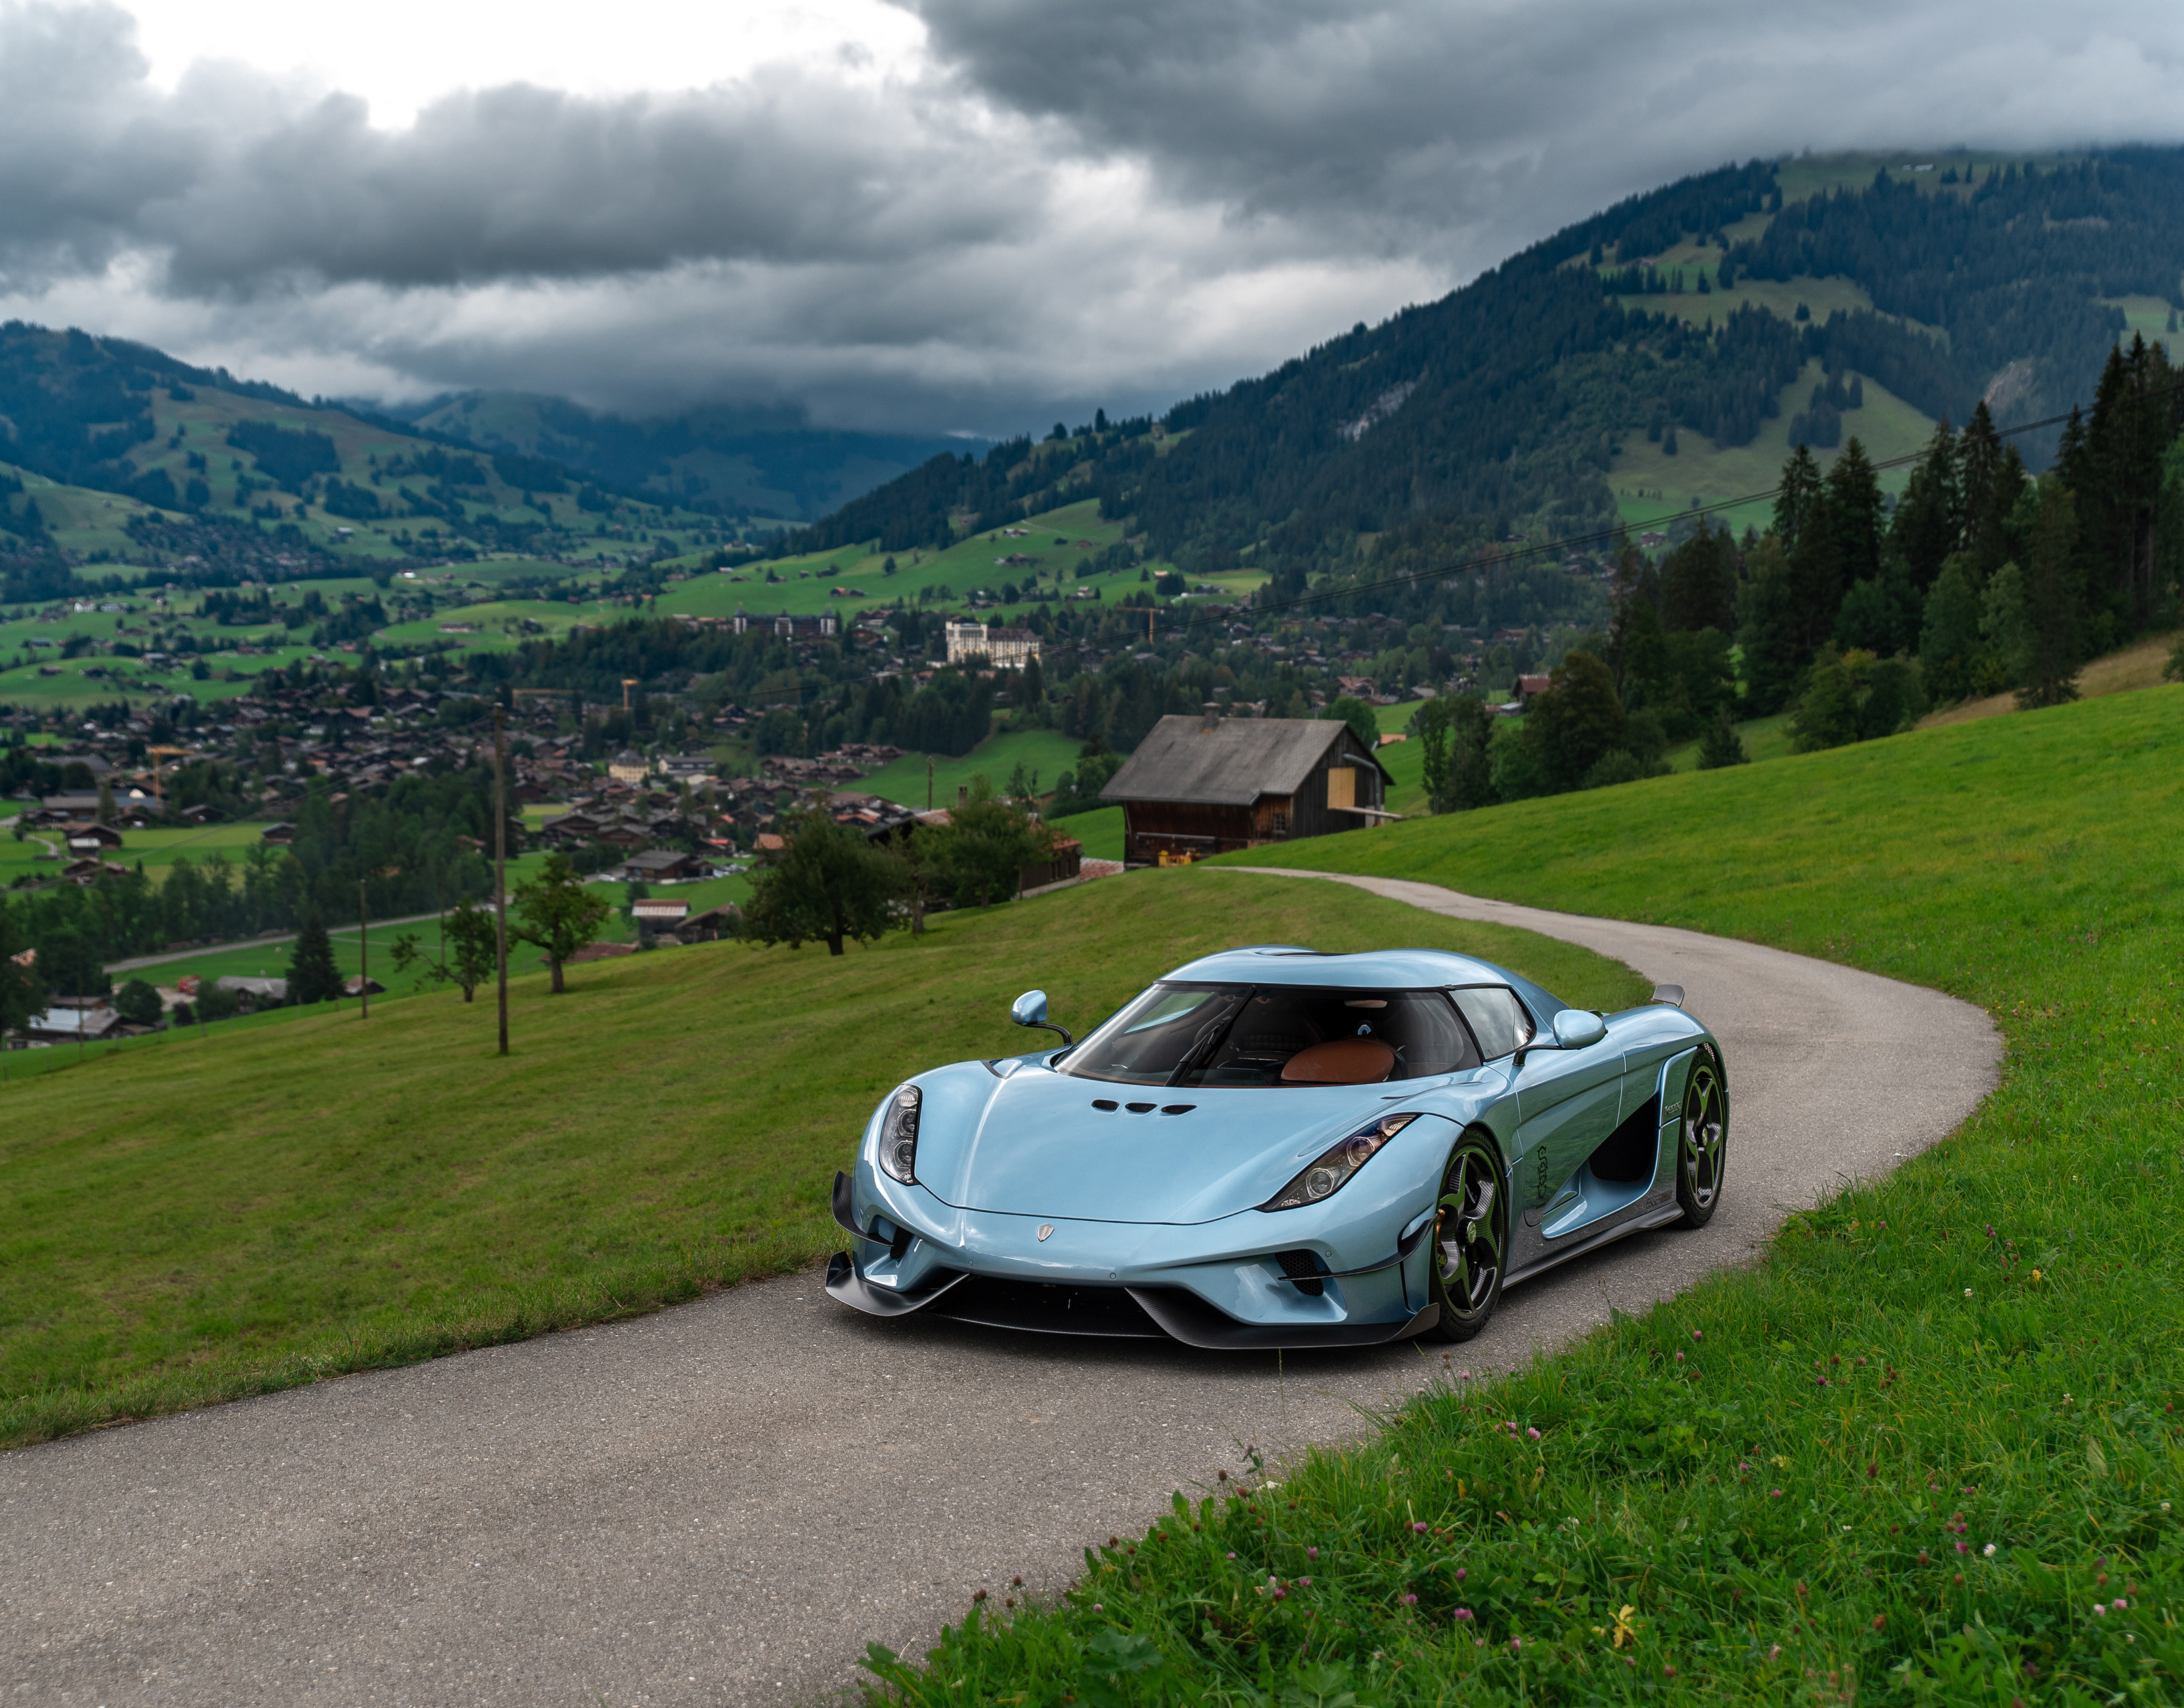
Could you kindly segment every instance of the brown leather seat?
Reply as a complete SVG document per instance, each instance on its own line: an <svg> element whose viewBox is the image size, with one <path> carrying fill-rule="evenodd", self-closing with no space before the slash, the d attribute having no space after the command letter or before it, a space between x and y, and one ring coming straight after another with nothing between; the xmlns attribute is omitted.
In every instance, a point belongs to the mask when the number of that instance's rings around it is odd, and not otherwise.
<svg viewBox="0 0 2184 1708"><path fill-rule="evenodd" d="M1284 1083L1320 1085L1355 1085L1384 1081L1396 1063L1396 1052L1387 1044L1371 1037L1354 1037L1334 1040L1312 1046L1294 1055L1284 1065L1279 1076Z"/></svg>

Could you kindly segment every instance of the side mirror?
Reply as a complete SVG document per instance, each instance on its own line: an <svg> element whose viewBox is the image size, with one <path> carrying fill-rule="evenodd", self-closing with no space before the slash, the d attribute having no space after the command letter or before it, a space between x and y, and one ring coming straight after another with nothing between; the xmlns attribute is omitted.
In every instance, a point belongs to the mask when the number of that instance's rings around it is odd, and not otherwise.
<svg viewBox="0 0 2184 1708"><path fill-rule="evenodd" d="M1065 1029L1047 1020L1047 997L1043 991L1031 991L1019 996L1011 1006L1011 1019L1018 1026L1039 1028L1055 1032L1062 1037L1066 1045L1073 1045L1073 1036Z"/></svg>
<svg viewBox="0 0 2184 1708"><path fill-rule="evenodd" d="M1574 1009L1567 1009L1558 1012L1554 1019L1552 1029L1557 1048L1577 1049L1589 1047L1606 1037L1607 1027L1602 1017L1591 1012Z"/></svg>

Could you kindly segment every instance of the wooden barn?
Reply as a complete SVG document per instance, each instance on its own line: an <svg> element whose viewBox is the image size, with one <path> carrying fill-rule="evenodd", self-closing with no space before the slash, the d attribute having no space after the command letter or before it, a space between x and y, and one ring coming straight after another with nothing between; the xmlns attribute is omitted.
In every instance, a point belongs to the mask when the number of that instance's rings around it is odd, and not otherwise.
<svg viewBox="0 0 2184 1708"><path fill-rule="evenodd" d="M1168 716L1161 720L1102 790L1102 798L1122 804L1125 817L1125 863L1142 866L1362 827L1395 817L1383 810L1390 774L1346 723L1335 720L1223 718Z"/></svg>

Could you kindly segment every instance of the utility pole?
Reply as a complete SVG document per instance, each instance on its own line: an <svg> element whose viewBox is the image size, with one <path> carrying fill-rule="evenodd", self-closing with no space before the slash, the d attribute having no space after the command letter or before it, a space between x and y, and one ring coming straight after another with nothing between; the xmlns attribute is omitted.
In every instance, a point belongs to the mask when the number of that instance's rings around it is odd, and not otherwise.
<svg viewBox="0 0 2184 1708"><path fill-rule="evenodd" d="M928 812L933 809L934 770L934 757L928 753Z"/></svg>
<svg viewBox="0 0 2184 1708"><path fill-rule="evenodd" d="M494 758L496 951L499 1008L499 1053L504 1056L509 1053L508 1034L507 941L505 864L504 710L496 704L493 716Z"/></svg>
<svg viewBox="0 0 2184 1708"><path fill-rule="evenodd" d="M360 946L359 1019L368 1019L368 993L369 985L367 879L360 877L359 881L359 942Z"/></svg>

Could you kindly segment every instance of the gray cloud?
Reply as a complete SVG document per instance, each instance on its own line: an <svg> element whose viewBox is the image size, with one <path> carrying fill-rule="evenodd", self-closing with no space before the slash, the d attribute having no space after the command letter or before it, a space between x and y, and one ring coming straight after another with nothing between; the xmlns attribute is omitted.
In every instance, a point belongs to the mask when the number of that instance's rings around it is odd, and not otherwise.
<svg viewBox="0 0 2184 1708"><path fill-rule="evenodd" d="M2014 147L2178 136L2184 14L2133 1L2059 18L2022 0L1925 6L1835 0L1784 14L1710 0L1635 8L1599 1L1112 0L1099 8L1022 0L901 0L928 27L926 64L892 78L777 65L712 88L604 99L518 85L451 93L401 130L375 129L362 103L232 65L198 65L170 92L151 85L126 12L94 3L0 6L0 311L98 326L311 389L393 392L507 383L631 409L727 398L801 402L835 422L992 431L1149 405L1270 366L1338 327L1440 293L1519 245L1624 195L1726 159L1813 148L1971 142Z"/></svg>

